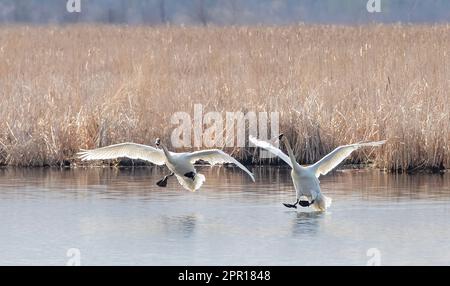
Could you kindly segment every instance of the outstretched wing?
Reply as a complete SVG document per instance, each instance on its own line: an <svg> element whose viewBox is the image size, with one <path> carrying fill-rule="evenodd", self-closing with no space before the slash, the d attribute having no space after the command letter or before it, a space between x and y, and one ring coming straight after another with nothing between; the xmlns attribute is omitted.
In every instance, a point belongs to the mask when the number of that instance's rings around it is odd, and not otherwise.
<svg viewBox="0 0 450 286"><path fill-rule="evenodd" d="M313 169L317 177L321 176L326 174L333 169L338 165L354 151L362 147L373 147L380 146L386 142L386 140L382 140L384 141L361 143L359 143L348 145L340 146L335 149L324 157L319 161L312 165L307 168Z"/></svg>
<svg viewBox="0 0 450 286"><path fill-rule="evenodd" d="M207 150L197 151L186 155L191 163L194 163L200 160L208 162L212 165L228 163L232 163L236 165L250 176L253 181L255 181L253 174L244 166L239 162L235 159L221 150L215 149L210 149L212 150Z"/></svg>
<svg viewBox="0 0 450 286"><path fill-rule="evenodd" d="M139 159L147 161L157 165L165 165L165 157L162 150L157 149L153 147L139 144L131 143L122 143L120 144L112 145L96 149L90 150L83 150L77 154L81 160L103 160L121 158L125 157L132 159Z"/></svg>
<svg viewBox="0 0 450 286"><path fill-rule="evenodd" d="M255 145L256 146L264 149L277 156L283 160L285 162L292 168L293 168L290 158L282 151L278 148L274 146L270 143L269 142L256 139L254 136L249 136L249 141Z"/></svg>

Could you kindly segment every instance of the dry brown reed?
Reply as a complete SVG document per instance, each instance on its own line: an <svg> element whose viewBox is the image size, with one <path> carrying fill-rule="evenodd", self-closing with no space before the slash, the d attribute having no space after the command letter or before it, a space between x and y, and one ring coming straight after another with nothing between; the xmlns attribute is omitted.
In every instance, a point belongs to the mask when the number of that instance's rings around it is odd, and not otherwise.
<svg viewBox="0 0 450 286"><path fill-rule="evenodd" d="M158 137L168 140L175 125L170 125L170 116L177 111L192 112L194 104L202 103L206 111L280 111L280 128L290 139L300 162L312 163L338 145L359 141L389 139L382 149L356 152L348 163L371 163L375 166L391 170L435 169L450 168L450 25L420 26L388 25L354 27L301 25L285 27L140 27L94 26L40 27L6 26L0 28L0 165L33 166L57 165L74 159L74 154L81 148L90 148L127 141L150 144ZM229 150L240 160L259 162L252 147Z"/></svg>

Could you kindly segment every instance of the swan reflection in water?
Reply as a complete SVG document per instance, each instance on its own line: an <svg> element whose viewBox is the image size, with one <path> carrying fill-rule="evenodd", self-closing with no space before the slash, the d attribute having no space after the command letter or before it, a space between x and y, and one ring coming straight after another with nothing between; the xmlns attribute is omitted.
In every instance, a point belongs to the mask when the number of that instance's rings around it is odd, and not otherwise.
<svg viewBox="0 0 450 286"><path fill-rule="evenodd" d="M198 215L194 214L188 214L190 215L172 216L162 216L160 220L161 225L163 230L167 233L172 234L178 234L186 238L193 237L195 233L196 228L198 224Z"/></svg>
<svg viewBox="0 0 450 286"><path fill-rule="evenodd" d="M312 212L297 212L292 214L293 218L292 219L292 235L296 237L299 236L309 236L314 235L319 232L320 227L323 222L323 220L326 215L326 213L318 211L314 211Z"/></svg>

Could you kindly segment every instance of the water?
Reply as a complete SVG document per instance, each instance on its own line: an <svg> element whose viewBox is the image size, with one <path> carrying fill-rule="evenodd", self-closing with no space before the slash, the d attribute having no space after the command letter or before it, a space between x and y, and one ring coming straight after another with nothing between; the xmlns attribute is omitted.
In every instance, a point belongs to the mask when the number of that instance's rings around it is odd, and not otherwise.
<svg viewBox="0 0 450 286"><path fill-rule="evenodd" d="M139 168L118 170L106 168L69 170L31 169L0 169L0 265L64 265L71 259L67 255L68 249L75 248L80 251L79 261L83 265L366 265L368 261L378 261L383 265L450 265L450 175L391 175L376 171L341 171L321 178L322 192L334 199L331 208L325 213L312 212L308 209L291 210L283 207L281 203L295 201L288 170L277 168L253 168L258 182L252 184L242 171L230 168L204 167L200 169L208 179L203 188L195 193L184 191L172 177L166 189L156 187L154 183L164 175L164 169Z"/></svg>

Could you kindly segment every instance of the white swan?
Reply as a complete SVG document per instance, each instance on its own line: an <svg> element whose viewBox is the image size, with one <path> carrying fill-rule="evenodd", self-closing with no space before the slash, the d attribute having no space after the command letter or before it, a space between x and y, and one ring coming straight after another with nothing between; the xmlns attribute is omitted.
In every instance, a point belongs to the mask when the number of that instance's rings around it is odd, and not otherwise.
<svg viewBox="0 0 450 286"><path fill-rule="evenodd" d="M322 211L326 210L331 204L332 200L321 193L318 179L320 175L325 175L339 164L355 150L361 147L370 146L379 146L385 143L386 140L375 142L357 143L338 147L319 161L312 165L305 167L297 163L292 149L287 139L281 134L277 139L285 143L288 154L288 156L269 142L259 140L252 136L249 137L250 142L259 147L265 149L270 152L279 157L284 161L292 168L291 175L295 190L296 190L296 200L295 204L283 204L289 208L297 208L297 204L303 207L307 207L311 205L317 210ZM300 200L306 196L307 200Z"/></svg>
<svg viewBox="0 0 450 286"><path fill-rule="evenodd" d="M123 157L145 160L157 165L166 165L171 172L156 184L161 187L166 187L168 178L175 175L182 186L188 190L195 191L199 189L205 180L204 175L197 173L193 164L198 161L203 161L208 162L212 165L227 163L233 163L243 170L255 181L252 173L245 167L235 159L221 150L215 149L198 151L190 153L177 153L168 151L167 147L158 138L156 141L156 148L150 146L132 143L124 143L91 150L83 150L77 154L81 160L100 160L113 159Z"/></svg>

